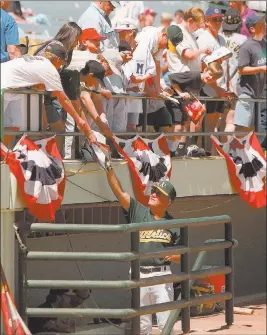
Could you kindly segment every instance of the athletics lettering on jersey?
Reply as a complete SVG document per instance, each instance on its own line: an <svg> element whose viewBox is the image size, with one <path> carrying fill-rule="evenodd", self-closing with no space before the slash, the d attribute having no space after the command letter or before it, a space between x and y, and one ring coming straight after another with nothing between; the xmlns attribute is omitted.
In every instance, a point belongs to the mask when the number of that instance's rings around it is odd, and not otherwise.
<svg viewBox="0 0 267 335"><path fill-rule="evenodd" d="M145 243L151 242L164 243L171 243L172 239L172 234L169 232L165 230L153 230L149 231L141 231L140 234L140 242Z"/></svg>

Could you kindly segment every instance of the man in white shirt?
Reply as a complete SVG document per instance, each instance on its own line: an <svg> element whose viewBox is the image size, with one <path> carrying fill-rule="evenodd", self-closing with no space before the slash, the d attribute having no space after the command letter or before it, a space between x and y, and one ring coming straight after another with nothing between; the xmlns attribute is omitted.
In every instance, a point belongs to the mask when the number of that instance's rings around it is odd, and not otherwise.
<svg viewBox="0 0 267 335"><path fill-rule="evenodd" d="M99 34L106 37L107 39L102 41L101 46L101 52L106 48L118 48L119 44L119 39L117 34L112 27L111 21L109 17L112 12L117 8L120 7L119 1L92 1L89 7L82 15L79 19L78 24L83 30L87 28L95 28Z"/></svg>
<svg viewBox="0 0 267 335"><path fill-rule="evenodd" d="M160 85L161 69L160 61L163 50L167 48L168 39L167 38L167 29L163 28L160 32L156 27L145 27L136 40L138 44L133 54L133 59L124 66L124 72L126 76L132 84L129 86L138 87L143 91L146 80L152 78L154 88L153 90L153 97L156 97L161 91ZM128 112L128 130L135 130L139 120L139 114L143 112L141 100L132 100Z"/></svg>
<svg viewBox="0 0 267 335"><path fill-rule="evenodd" d="M116 32L118 32L120 40L121 41L127 41L133 50L136 48L136 42L135 40L137 28L136 21L130 18L124 18L117 22L114 28Z"/></svg>
<svg viewBox="0 0 267 335"><path fill-rule="evenodd" d="M237 96L237 84L240 79L240 74L238 70L238 66L239 50L241 46L247 39L246 35L241 35L239 32L242 26L242 20L240 15L237 9L233 8L229 8L224 15L224 20L222 28L223 31L222 34L226 42L226 47L232 52L233 56L228 61L230 80L229 85L231 86L229 87ZM225 128L225 132L232 132L235 130L234 121L234 116L236 101L233 101L231 108L228 113L225 121L226 125Z"/></svg>
<svg viewBox="0 0 267 335"><path fill-rule="evenodd" d="M112 19L112 23L113 27L116 27L117 23L127 18L133 20L135 25L138 27L139 25L139 20L140 16L144 14L145 9L143 1L120 1L121 8L116 8L114 18Z"/></svg>
<svg viewBox="0 0 267 335"><path fill-rule="evenodd" d="M221 47L225 46L225 40L219 33L222 27L224 14L223 16L220 9L214 8L210 8L205 12L206 24L207 30L201 34L197 40L198 46L204 48L208 48L213 51L217 50ZM227 68L227 63L225 60L222 65L224 72L224 76L220 79L214 84L205 86L201 95L212 97L224 97L231 96L233 95L226 92L227 88L228 73ZM218 102L206 102L207 122L207 132L213 132L217 129L219 120L225 109L225 103L220 101ZM212 144L210 140L208 140L207 150L210 152L212 147ZM204 54L200 57L202 61L205 56Z"/></svg>
<svg viewBox="0 0 267 335"><path fill-rule="evenodd" d="M64 109L68 113L72 116L80 130L88 137L91 142L95 143L96 140L87 122L80 117L73 106L71 102L66 95L63 90L59 74L57 70L66 63L66 53L64 47L57 43L51 43L40 56L33 56L27 55L2 64L1 65L1 89L7 88L14 89L30 87L37 89L45 90L51 93L52 96L57 98ZM7 129L17 131L23 128L21 106L20 101L21 95L7 94L6 93L4 101L4 127ZM12 139L12 137L6 137L4 141L7 145Z"/></svg>
<svg viewBox="0 0 267 335"><path fill-rule="evenodd" d="M202 10L198 8L191 8L184 13L184 19L182 23L178 25L173 25L168 28L168 35L170 35L170 41L167 53L167 60L170 73L182 73L190 71L201 71L201 64L200 57L203 53L207 55L211 53L207 47L199 47L193 33L201 27L204 23L205 18ZM196 132L201 131L202 124L202 120L196 125L192 122L190 123L189 119L180 108L178 108L172 104L168 104L170 107L171 105L176 112L174 114L176 117L174 121L175 123L175 132L183 132L187 131ZM184 156L186 152L186 137L182 136L183 137L177 137L177 141L173 143L172 153L178 156ZM172 41L177 27L181 29L183 36L183 41L177 45L173 45ZM196 148L198 139L196 136L192 136L188 141L187 155L191 155L192 148ZM203 155L203 149L199 148L199 155Z"/></svg>

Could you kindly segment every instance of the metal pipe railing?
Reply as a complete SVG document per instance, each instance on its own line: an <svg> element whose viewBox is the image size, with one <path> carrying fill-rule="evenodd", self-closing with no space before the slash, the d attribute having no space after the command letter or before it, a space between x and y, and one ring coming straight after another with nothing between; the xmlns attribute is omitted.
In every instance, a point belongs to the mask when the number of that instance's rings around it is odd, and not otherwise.
<svg viewBox="0 0 267 335"><path fill-rule="evenodd" d="M147 315L166 311L167 310L173 310L196 306L209 303L214 302L226 301L232 298L232 294L228 292L224 293L204 296L200 298L193 298L189 301L184 301L184 300L165 303L141 307L138 309L81 309L47 308L27 308L27 315L31 317L66 317L79 318L84 317L107 318L115 318L119 319L121 318L125 319L141 317L139 316L143 315Z"/></svg>
<svg viewBox="0 0 267 335"><path fill-rule="evenodd" d="M112 98L120 99L128 99L133 100L131 99L144 100L167 100L161 97L153 98L148 96L148 95L136 93L135 95L134 93L128 94L121 94L112 93ZM28 95L29 94L33 94L48 95L48 91L39 91L28 89L3 89L1 90L5 93L24 94ZM199 96L198 99L202 101L224 101L235 100L239 100L238 98L223 98L215 97ZM266 101L266 99L262 98L255 99L251 98L244 98L240 99L243 101L252 102L256 102L260 103ZM182 98L178 96L174 96L175 99L180 98Z"/></svg>
<svg viewBox="0 0 267 335"><path fill-rule="evenodd" d="M106 261L126 261L131 262L131 280L110 281L96 280L71 281L63 280L29 280L24 273L23 282L23 289L20 284L20 298L25 299L24 290L31 288L51 288L96 289L130 289L132 293L131 304L131 309L60 309L26 308L26 301L20 304L24 309L21 314L28 317L77 317L132 318L132 334L140 334L140 316L169 310L173 311L165 329L172 329L177 312L182 309L182 326L184 333L190 332L190 307L205 303L221 301L229 301L226 305L226 322L230 325L233 321L233 299L232 248L237 246L238 242L232 239L232 228L231 217L226 216L149 222L120 225L104 225L44 224L32 224L30 228L31 232L94 233L116 233L131 234L131 252L121 253L98 253L90 252L86 253L76 252L42 252L30 251L21 259L24 263L29 260L35 260ZM163 250L144 254L139 252L139 231L158 229L177 228L181 229L181 245ZM174 282L181 282L182 287L181 294L182 300L162 304L140 307L140 288ZM140 278L140 260L162 257L174 254L181 255L181 268L182 272L178 275L168 275L151 278ZM190 294L190 288L194 280L222 274L226 276L226 293L205 296L191 299ZM189 228L196 227L201 227L216 224L225 224L225 240L208 240L203 245L190 247L189 242ZM197 252L205 253L209 251L225 249L225 266L220 266L208 269L202 269L196 266L189 272L189 254Z"/></svg>
<svg viewBox="0 0 267 335"><path fill-rule="evenodd" d="M194 247L181 246L174 248L165 248L166 251L161 251L150 253L145 253L145 254L134 252L122 252L118 253L106 252L93 252L89 253L83 252L56 252L30 251L27 255L27 259L33 261L33 260L52 261L62 260L63 261L75 261L79 260L86 261L105 261L128 262L133 262L139 259L163 258L167 256L175 254L178 255L183 255L200 252L204 250L211 251L220 250L233 247L233 242L229 241L221 241L219 242L208 243L200 246Z"/></svg>
<svg viewBox="0 0 267 335"><path fill-rule="evenodd" d="M102 232L111 233L117 233L119 232L124 233L137 232L141 230L143 231L147 230L160 229L163 227L166 229L172 228L197 227L219 224L225 224L225 222L231 222L231 218L225 214L221 216L207 217L199 218L179 219L175 220L159 221L139 223L126 224L118 225L103 225L65 224L54 224L52 225L48 223L36 223L32 224L30 230L33 232L73 233L104 233Z"/></svg>
<svg viewBox="0 0 267 335"><path fill-rule="evenodd" d="M29 136L37 137L42 136L54 136L55 134L58 136L72 136L78 137L80 136L85 136L79 132L73 132L69 133L63 132L50 132L42 131L42 96L49 94L45 91L37 91L29 89L1 89L1 111L2 111L0 119L0 139L3 140L4 134L12 136L23 135L26 131ZM25 131L5 131L3 123L4 97L4 93L10 93L27 95L27 104L26 108L27 114L27 126ZM135 99L142 100L143 102L144 123L142 127L142 133L139 133L140 136L145 136L149 137L162 134L160 133L147 133L147 116L148 100L151 100L152 98L143 94L117 94L113 93L112 98L120 99ZM30 94L39 95L39 101L38 105L39 113L39 125L38 127L39 131L31 131L31 116L30 118L31 101ZM164 133L170 136L193 136L203 136L203 145L205 141L205 137L212 135L221 136L226 136L233 135L242 136L247 135L247 132L213 132L205 133L201 132L195 133L189 132L183 133L179 132L173 133ZM198 97L202 102L215 101L229 101L229 99L227 98ZM267 101L264 99L260 99L242 98L243 101L254 102L256 103L256 112L259 111L258 104ZM127 133L119 133L113 134L119 136L135 136L136 133ZM258 132L258 124L254 124L258 136L266 136L265 132ZM155 100L167 100L161 97L153 98ZM257 123L258 117L256 114L255 121ZM206 129L204 120L203 131ZM238 100L238 98L233 98L233 100ZM180 99L177 96L173 98Z"/></svg>
<svg viewBox="0 0 267 335"><path fill-rule="evenodd" d="M159 277L145 279L135 280L107 281L83 281L75 280L71 281L65 280L27 280L24 285L28 288L32 288L35 289L40 288L71 289L125 289L125 290L157 285L162 284L181 282L181 281L188 280L192 281L193 280L212 276L229 274L232 270L231 267L217 266L212 268L195 271L194 268L187 274L182 272L178 275L166 275Z"/></svg>

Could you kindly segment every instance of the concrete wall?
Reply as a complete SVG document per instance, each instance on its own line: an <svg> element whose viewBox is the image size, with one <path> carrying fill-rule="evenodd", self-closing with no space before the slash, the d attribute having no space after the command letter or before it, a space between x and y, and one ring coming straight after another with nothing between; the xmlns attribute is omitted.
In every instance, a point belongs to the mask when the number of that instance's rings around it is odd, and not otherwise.
<svg viewBox="0 0 267 335"><path fill-rule="evenodd" d="M237 297L265 292L266 288L266 209L253 210L236 195L230 196L194 197L179 199L173 204L170 213L177 218L184 218L222 215L226 214L233 218L234 238L239 241L239 248L234 250L235 264L235 292ZM75 251L129 251L129 238L120 234L101 235L91 234L83 234L79 235L71 235L71 241ZM28 279L81 279L77 266L75 262L28 262ZM85 279L100 279L115 280L128 279L129 263L110 263L79 262ZM29 250L36 250L71 251L70 245L67 236L51 236L53 237L33 238L28 239ZM115 291L102 291L94 291L94 298L99 306L116 308L125 307L129 304L129 292L124 293ZM190 243L192 245L201 244L206 240L212 238L223 238L224 226L212 226L192 229ZM107 223L122 223L124 219L121 211L116 208L99 208L94 210L94 214L87 212L86 216L91 223L99 223L100 217L105 221L107 217L111 219ZM35 306L43 301L46 290L31 290L29 294L29 306ZM222 265L223 257L223 251L218 251L208 256L207 265ZM79 223L83 216L76 209L75 214L75 222ZM175 266L172 271L179 271L179 266ZM195 255L191 255L191 262L195 260ZM89 306L94 306L89 299Z"/></svg>

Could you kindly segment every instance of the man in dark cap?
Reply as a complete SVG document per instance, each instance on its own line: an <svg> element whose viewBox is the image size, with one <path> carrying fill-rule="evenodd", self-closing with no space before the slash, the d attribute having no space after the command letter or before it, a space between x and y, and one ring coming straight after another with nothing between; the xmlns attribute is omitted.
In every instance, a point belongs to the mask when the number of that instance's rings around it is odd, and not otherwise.
<svg viewBox="0 0 267 335"><path fill-rule="evenodd" d="M120 203L124 211L125 216L128 223L137 223L168 220L173 219L168 213L168 208L176 198L176 191L173 185L167 180L162 181L153 185L147 208L124 191L109 161L106 161L106 171L109 184L114 194ZM140 231L140 252L144 254L155 251L162 251L167 247L176 246L179 242L179 237L176 230L169 229L156 229L149 231ZM160 258L141 260L140 273L140 278L147 278L171 274L170 264L173 262L180 263L180 255L173 255ZM140 289L140 297L141 307L151 305L151 301L155 301L155 303L165 303L173 300L173 284L164 284L150 287L145 287ZM152 334L152 315L141 316L141 330L140 335L147 335ZM169 311L157 313L157 321L159 329L163 329L169 316Z"/></svg>
<svg viewBox="0 0 267 335"><path fill-rule="evenodd" d="M267 70L266 55L266 40L264 37L266 33L266 18L262 15L251 14L246 20L246 25L253 38L248 39L241 47L239 52L238 69L241 76L237 86L237 91L239 99L236 106L235 113L234 122L237 131L249 131L253 121L255 113L255 102L245 101L241 98L253 99L264 98L266 99L266 74ZM267 130L266 119L266 104L262 104L261 109L263 111L261 123L263 129Z"/></svg>
<svg viewBox="0 0 267 335"><path fill-rule="evenodd" d="M46 302L38 306L38 308L74 308L79 306L83 304L88 297L89 299L90 293L88 290L77 290L71 291L67 289L51 289L48 294L46 298ZM33 335L42 332L50 332L71 333L75 333L75 321L70 319L65 320L54 318L29 318L28 326Z"/></svg>

